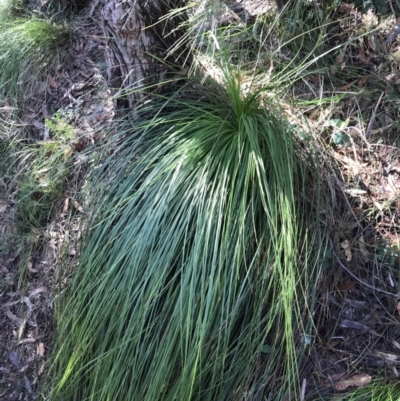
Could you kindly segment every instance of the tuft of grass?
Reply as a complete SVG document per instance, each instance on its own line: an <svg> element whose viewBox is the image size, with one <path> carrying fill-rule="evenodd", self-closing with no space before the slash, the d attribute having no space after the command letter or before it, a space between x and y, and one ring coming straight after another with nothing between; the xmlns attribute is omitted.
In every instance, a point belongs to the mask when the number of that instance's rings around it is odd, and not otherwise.
<svg viewBox="0 0 400 401"><path fill-rule="evenodd" d="M62 196L64 185L69 173L68 162L72 155L72 149L68 144L63 144L56 140L41 142L29 146L25 145L20 151L15 153L18 164L18 173L15 178L18 188L16 210L16 216L20 225L28 230L32 228L43 228L53 217L58 203Z"/></svg>
<svg viewBox="0 0 400 401"><path fill-rule="evenodd" d="M270 107L260 106L258 93L242 93L239 75L224 68L224 84L193 85L196 94L176 95L159 101L153 99L139 110L134 122L126 121L119 126L120 136L92 184L93 221L71 284L58 306L58 329L53 370L57 379L50 400L98 400L189 401L242 400L257 391L276 394L275 399L297 399L300 387L298 373L300 361L310 334L314 286L320 252L315 240L316 226L309 223L318 220L318 196L307 196L305 182L310 179L318 190L318 179L312 157L299 151L295 136L280 115ZM261 364L263 373L254 373Z"/></svg>
<svg viewBox="0 0 400 401"><path fill-rule="evenodd" d="M44 227L51 219L54 214L56 206L61 197L65 182L69 173L69 162L73 153L70 143L74 136L73 128L60 117L55 115L53 119L46 119L46 126L51 133L52 138L45 141L37 141L30 144L14 141L10 153L14 159L13 166L15 171L14 180L18 186L16 212L16 216L20 225L28 229Z"/></svg>
<svg viewBox="0 0 400 401"><path fill-rule="evenodd" d="M0 24L4 24L12 15L12 14L23 6L23 0L0 0Z"/></svg>
<svg viewBox="0 0 400 401"><path fill-rule="evenodd" d="M0 22L0 101L3 103L7 102L13 107L17 106L19 98L23 94L36 86L31 79L34 75L38 80L50 68L55 56L62 45L65 38L65 27L55 25L43 20L9 19L4 22Z"/></svg>

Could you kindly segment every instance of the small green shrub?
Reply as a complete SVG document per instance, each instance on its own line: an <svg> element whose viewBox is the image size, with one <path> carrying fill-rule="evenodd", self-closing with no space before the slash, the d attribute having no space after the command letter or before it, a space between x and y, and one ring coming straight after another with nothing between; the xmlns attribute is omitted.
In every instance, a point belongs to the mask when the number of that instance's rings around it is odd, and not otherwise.
<svg viewBox="0 0 400 401"><path fill-rule="evenodd" d="M51 132L54 138L61 143L66 143L69 141L73 140L75 136L73 127L65 121L61 115L56 113L52 119L45 119L45 125Z"/></svg>

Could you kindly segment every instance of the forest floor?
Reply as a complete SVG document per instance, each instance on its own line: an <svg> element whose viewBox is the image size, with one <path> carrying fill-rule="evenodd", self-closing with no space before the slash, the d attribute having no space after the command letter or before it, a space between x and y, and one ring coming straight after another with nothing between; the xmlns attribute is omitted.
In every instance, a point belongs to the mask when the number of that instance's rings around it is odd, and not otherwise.
<svg viewBox="0 0 400 401"><path fill-rule="evenodd" d="M50 84L47 88L47 100L41 104L36 104L33 96L30 107L24 114L20 122L23 130L27 127L36 138L44 138L47 128L44 123L46 118L56 112L69 127L73 127L74 139L69 145L76 156L74 166L63 191L56 200L56 213L45 227L26 229L15 216L18 203L17 195L20 188L11 174L2 176L0 183L0 301L1 308L0 321L0 399L21 400L32 400L39 397L39 385L46 376L48 368L46 364L52 348L54 329L54 298L58 290L57 280L61 267L61 259L68 242L68 258L71 265L75 265L77 250L72 243L80 238L79 216L71 220L70 215L71 208L79 213L83 210L74 198L74 191L83 184L79 153L99 140L99 132L108 127L115 114L111 91L100 68L104 62L104 50L99 42L103 32L99 31L96 23L83 15L74 21L73 42L61 56L62 62L53 77L49 77Z"/></svg>
<svg viewBox="0 0 400 401"><path fill-rule="evenodd" d="M316 335L311 342L302 372L305 399L310 388L318 387L323 395L346 391L348 387L360 385L378 376L399 380L398 364L400 360L400 126L400 40L396 35L395 16L388 14L383 17L358 11L353 4L342 2L331 16L325 39L327 52L331 49L329 67L322 70L312 67L292 89L297 109L306 117L309 127L319 134L319 141L330 165L337 173L331 184L333 194L337 195L335 225L321 278L315 317ZM74 22L73 43L63 56L63 64L49 80L46 102L37 106L32 98L31 110L23 115L20 126L28 127L40 137L45 129L44 120L56 112L74 129L75 139L71 145L76 158L76 166L57 202L57 214L44 230L31 230L23 235L15 218L18 188L11 176L3 175L0 180L0 400L31 400L41 398L39 383L43 383L47 368L46 362L52 350L54 322L53 305L59 271L66 241L70 244L80 236L79 213L83 208L74 197L83 176L79 153L85 159L85 149L101 140L101 131L111 123L117 112L107 82L103 34L87 15L87 9ZM69 244L68 250L70 263L74 264L78 250ZM76 222L67 221L70 209L77 212ZM7 117L7 106L0 107L3 118ZM360 29L365 29L362 37L346 44L359 35ZM258 17L263 10L253 12ZM290 120L290 109L286 108Z"/></svg>

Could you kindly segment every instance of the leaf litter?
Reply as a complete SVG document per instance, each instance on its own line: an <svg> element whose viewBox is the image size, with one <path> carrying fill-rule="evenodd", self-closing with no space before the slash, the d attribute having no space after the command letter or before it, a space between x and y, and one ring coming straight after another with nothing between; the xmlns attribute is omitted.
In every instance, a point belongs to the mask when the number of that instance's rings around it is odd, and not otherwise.
<svg viewBox="0 0 400 401"><path fill-rule="evenodd" d="M78 253L78 248L74 242L80 237L79 222L68 222L69 202L83 173L78 164L74 169L70 184L63 195L64 203L55 220L45 229L32 233L36 245L32 251L30 243L26 244L17 237L18 232L15 222L15 207L18 197L18 188L10 177L0 177L0 245L7 244L0 249L0 398L27 401L35 399L39 396L39 384L48 368L47 360L51 353L54 326L53 317L53 299L56 293L57 273L63 251L68 248L71 265L76 264L76 257L71 253ZM102 129L110 124L116 114L110 91L103 76L93 60L101 56L101 48L97 46L102 34L94 22L78 19L74 24L74 40L84 42L90 46L92 40L86 36L92 32L93 41L97 43L87 55L86 63L76 65L80 60L68 57L63 65L56 69L38 88L43 92L25 99L24 109L26 113L21 116L21 129L29 130L32 137L41 140L49 140L45 119L51 115L50 111L58 110L63 119L73 127L75 139L71 147L74 153L82 152L86 147L91 146L103 136ZM9 103L0 104L0 117L9 119L12 115ZM75 200L73 207L81 213L85 212L83 206ZM46 103L38 102L42 97L46 99ZM24 276L20 276L20 271L24 268Z"/></svg>

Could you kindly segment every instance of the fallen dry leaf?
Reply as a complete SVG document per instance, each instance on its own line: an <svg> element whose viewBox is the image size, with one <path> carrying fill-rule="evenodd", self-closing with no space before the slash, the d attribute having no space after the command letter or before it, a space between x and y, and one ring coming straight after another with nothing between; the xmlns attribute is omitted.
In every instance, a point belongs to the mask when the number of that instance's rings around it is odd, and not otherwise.
<svg viewBox="0 0 400 401"><path fill-rule="evenodd" d="M33 120L32 123L33 126L39 130L43 130L45 127L46 126L42 123L36 120Z"/></svg>
<svg viewBox="0 0 400 401"><path fill-rule="evenodd" d="M54 88L57 89L58 87L58 85L54 79L50 74L48 77L49 84Z"/></svg>
<svg viewBox="0 0 400 401"><path fill-rule="evenodd" d="M47 109L46 104L44 101L42 104L42 110L43 118L47 118L48 117L48 113Z"/></svg>
<svg viewBox="0 0 400 401"><path fill-rule="evenodd" d="M38 376L39 376L43 373L45 366L45 364L42 364L39 368L37 372Z"/></svg>
<svg viewBox="0 0 400 401"><path fill-rule="evenodd" d="M359 52L358 56L360 61L365 63L367 61L367 57L366 56L364 47L361 47L359 51Z"/></svg>
<svg viewBox="0 0 400 401"><path fill-rule="evenodd" d="M340 66L341 71L342 70L344 69L346 64L345 61L345 60L347 45L346 45L344 49L340 51L340 52L336 58L336 63L333 65L332 65L330 70L331 74L331 75L335 76L338 70L338 66Z"/></svg>
<svg viewBox="0 0 400 401"><path fill-rule="evenodd" d="M4 112L5 117L8 118L10 114L11 109L10 105L8 101L5 101L4 103L4 107L2 109Z"/></svg>
<svg viewBox="0 0 400 401"><path fill-rule="evenodd" d="M377 207L379 211L383 211L384 208L382 204L378 203L377 201L373 201L373 202L375 206L376 207Z"/></svg>
<svg viewBox="0 0 400 401"><path fill-rule="evenodd" d="M399 355L392 354L379 351L380 350L374 350L372 354L387 361L392 362L396 361L399 359Z"/></svg>
<svg viewBox="0 0 400 401"><path fill-rule="evenodd" d="M20 300L18 300L6 303L2 305L2 308L6 309L5 308L7 307L19 304L21 302L21 298Z"/></svg>
<svg viewBox="0 0 400 401"><path fill-rule="evenodd" d="M315 84L315 83L319 82L320 78L320 76L316 74L312 75L311 74L308 78L308 79L310 82Z"/></svg>
<svg viewBox="0 0 400 401"><path fill-rule="evenodd" d="M22 298L24 302L28 307L30 311L33 309L33 305L28 297L24 297Z"/></svg>
<svg viewBox="0 0 400 401"><path fill-rule="evenodd" d="M21 340L22 337L25 330L26 325L27 321L26 319L23 319L23 321L19 328L18 333L18 338L17 336L18 341Z"/></svg>
<svg viewBox="0 0 400 401"><path fill-rule="evenodd" d="M360 87L364 87L368 79L368 77L364 76L366 77L362 77L359 81L358 86Z"/></svg>
<svg viewBox="0 0 400 401"><path fill-rule="evenodd" d="M390 285L393 287L395 287L395 284L391 275L389 271L388 276L388 278L390 282Z"/></svg>
<svg viewBox="0 0 400 401"><path fill-rule="evenodd" d="M343 391L349 387L362 387L368 384L372 380L371 376L365 373L361 373L351 376L350 378L341 380L335 385L335 389L339 391Z"/></svg>
<svg viewBox="0 0 400 401"><path fill-rule="evenodd" d="M350 242L347 240L346 240L341 243L341 247L344 249L346 257L346 261L349 262L352 260L352 253L350 249Z"/></svg>
<svg viewBox="0 0 400 401"><path fill-rule="evenodd" d="M335 340L330 343L329 344L329 348L333 348L337 346L339 344L343 342L342 340ZM331 379L334 381L336 381L340 379L335 379L337 380ZM340 377L343 376L343 374L340 374L342 375L338 378L342 378Z"/></svg>
<svg viewBox="0 0 400 401"><path fill-rule="evenodd" d="M32 263L30 262L29 261L27 268L28 266L28 270L33 273L38 273L38 270L34 268L33 267Z"/></svg>
<svg viewBox="0 0 400 401"><path fill-rule="evenodd" d="M69 197L65 197L64 199L63 206L63 213L67 213L69 205Z"/></svg>
<svg viewBox="0 0 400 401"><path fill-rule="evenodd" d="M44 358L45 354L45 348L44 343L40 342L42 343L39 343L38 348L38 353L40 357Z"/></svg>
<svg viewBox="0 0 400 401"><path fill-rule="evenodd" d="M29 297L31 297L35 295L43 292L47 292L47 288L45 287L39 287L37 288L30 293Z"/></svg>
<svg viewBox="0 0 400 401"><path fill-rule="evenodd" d="M304 378L302 382L301 395L301 401L304 401L305 397L307 383L307 379Z"/></svg>
<svg viewBox="0 0 400 401"><path fill-rule="evenodd" d="M338 65L342 65L344 63L345 57L345 53L347 46L341 51L340 51L339 55L337 57L336 61Z"/></svg>
<svg viewBox="0 0 400 401"><path fill-rule="evenodd" d="M329 378L332 382L336 382L340 380L344 376L346 372L340 372L338 373L332 374L328 376Z"/></svg>
<svg viewBox="0 0 400 401"><path fill-rule="evenodd" d="M32 393L32 389L31 384L28 378L26 377L28 376L24 376L24 383L25 387L28 392L28 393Z"/></svg>
<svg viewBox="0 0 400 401"><path fill-rule="evenodd" d="M23 323L23 319L20 318L14 315L9 309L10 308L4 308L5 312L6 315L9 319L14 321L20 325Z"/></svg>
<svg viewBox="0 0 400 401"><path fill-rule="evenodd" d="M400 301L398 301L397 305L397 309L399 316L400 314Z"/></svg>
<svg viewBox="0 0 400 401"><path fill-rule="evenodd" d="M20 359L19 355L14 351L11 351L9 354L9 359L12 364L16 367L18 368L19 367L21 362Z"/></svg>
<svg viewBox="0 0 400 401"><path fill-rule="evenodd" d="M396 79L396 74L392 73L390 75L389 73L386 77L385 75L385 80L390 83L394 83Z"/></svg>
<svg viewBox="0 0 400 401"><path fill-rule="evenodd" d="M32 343L36 342L36 339L32 337L28 338L26 338L21 340L16 344L19 345L27 343Z"/></svg>
<svg viewBox="0 0 400 401"><path fill-rule="evenodd" d="M369 48L374 52L376 51L376 44L375 39L373 35L369 35L367 39L368 41Z"/></svg>
<svg viewBox="0 0 400 401"><path fill-rule="evenodd" d="M82 206L76 201L74 201L74 206L79 212L83 212L84 211Z"/></svg>
<svg viewBox="0 0 400 401"><path fill-rule="evenodd" d="M382 337L382 335L378 334L375 330L364 324L360 323L359 322L347 319L343 319L340 324L340 327L353 329L365 331L377 336Z"/></svg>
<svg viewBox="0 0 400 401"><path fill-rule="evenodd" d="M79 142L71 143L70 145L73 151L75 152L79 152L83 150L84 149L84 145L82 144L78 141Z"/></svg>
<svg viewBox="0 0 400 401"><path fill-rule="evenodd" d="M37 113L32 112L32 113L25 114L25 117L27 121L31 121L35 118L37 117Z"/></svg>

